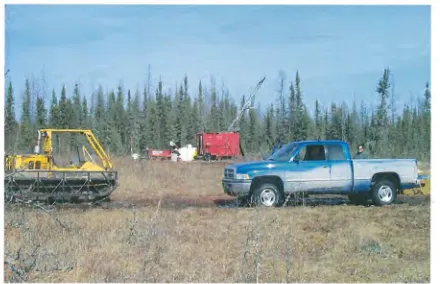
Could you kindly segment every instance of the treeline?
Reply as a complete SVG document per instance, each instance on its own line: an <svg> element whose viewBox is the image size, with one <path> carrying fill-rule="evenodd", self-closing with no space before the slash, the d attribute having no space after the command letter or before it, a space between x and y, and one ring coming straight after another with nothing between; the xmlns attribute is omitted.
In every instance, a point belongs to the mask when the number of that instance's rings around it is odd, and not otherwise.
<svg viewBox="0 0 440 284"><path fill-rule="evenodd" d="M188 90L188 78L185 76L182 82L172 91L163 89L163 85L160 80L155 89L151 91L151 81L141 90L124 90L120 85L117 89L104 92L101 86L91 96L91 102L81 93L77 83L71 94L63 86L59 94L53 89L49 106L43 92L32 90L30 82L26 79L20 119L16 119L14 103L15 97L14 87L9 83L6 92L5 117L5 144L7 152L30 151L35 144L36 130L40 128L91 128L105 148L114 155L128 155L132 144L134 152L142 152L147 146L151 148L167 148L171 140L183 145L188 143L195 144L195 133L202 131L225 131L245 102L245 95L238 104L234 102L225 86L217 87L215 81L211 80L209 88L199 81L197 94L190 94ZM257 107L251 108L241 117L236 126L240 131L245 154L265 154L279 138L283 142L306 139L341 139L347 141L355 149L357 144L362 143L371 157L397 158L402 157L416 157L421 160L428 160L430 156L430 89L427 82L425 92L419 96L416 103L405 106L402 112L397 113L395 109L394 93L389 69L385 69L376 86L377 97L375 107L368 107L363 101L354 103L350 106L333 103L329 106L325 106L316 101L313 109L307 109L303 101L303 92L298 71L293 81L288 81L280 71L277 98L265 111Z"/></svg>

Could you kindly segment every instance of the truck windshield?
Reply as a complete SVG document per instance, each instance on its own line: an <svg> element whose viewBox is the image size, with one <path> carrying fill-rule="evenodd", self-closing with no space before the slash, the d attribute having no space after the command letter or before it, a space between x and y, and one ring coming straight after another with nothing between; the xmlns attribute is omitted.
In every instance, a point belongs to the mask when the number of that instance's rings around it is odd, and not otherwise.
<svg viewBox="0 0 440 284"><path fill-rule="evenodd" d="M292 154L299 146L299 144L295 142L294 142L286 145L285 145L268 158L268 160L277 161L289 161L290 158Z"/></svg>

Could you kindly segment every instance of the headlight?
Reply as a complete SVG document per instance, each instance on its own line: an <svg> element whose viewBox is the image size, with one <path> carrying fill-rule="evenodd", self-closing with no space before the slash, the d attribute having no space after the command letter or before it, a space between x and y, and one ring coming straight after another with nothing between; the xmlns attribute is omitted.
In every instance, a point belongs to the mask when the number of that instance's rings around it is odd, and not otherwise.
<svg viewBox="0 0 440 284"><path fill-rule="evenodd" d="M249 176L246 174L236 174L236 179L241 179L246 180L244 179L249 179Z"/></svg>

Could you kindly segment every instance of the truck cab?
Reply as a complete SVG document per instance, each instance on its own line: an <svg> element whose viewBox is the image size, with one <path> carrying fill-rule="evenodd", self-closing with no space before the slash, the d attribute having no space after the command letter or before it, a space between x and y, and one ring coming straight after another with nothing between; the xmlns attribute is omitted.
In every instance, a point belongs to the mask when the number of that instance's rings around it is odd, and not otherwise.
<svg viewBox="0 0 440 284"><path fill-rule="evenodd" d="M413 159L375 159L351 160L349 145L345 141L331 140L323 141L295 141L285 145L265 160L254 162L238 163L225 167L222 183L224 192L229 195L242 197L250 199L260 205L271 207L281 205L287 195L299 193L314 194L344 194L354 201L359 202L371 198L378 205L385 205L394 202L396 194L402 189L409 188L417 183L417 161Z"/></svg>

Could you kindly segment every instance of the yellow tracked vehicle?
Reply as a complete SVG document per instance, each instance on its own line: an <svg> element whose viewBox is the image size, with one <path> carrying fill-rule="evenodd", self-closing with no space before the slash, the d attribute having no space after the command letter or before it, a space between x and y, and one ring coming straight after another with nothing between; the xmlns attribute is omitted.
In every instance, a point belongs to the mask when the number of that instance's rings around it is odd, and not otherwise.
<svg viewBox="0 0 440 284"><path fill-rule="evenodd" d="M87 202L104 199L109 196L117 187L118 172L114 171L111 160L91 130L75 129L39 129L37 141L33 154L5 155L5 177L4 181L5 191L5 200L18 199L25 201L68 202ZM53 139L64 134L69 134L69 142L83 140L84 144L75 146L74 156L67 165L61 165L61 159L55 158L53 147ZM66 153L59 147L57 152L61 156ZM89 150L85 147L88 142Z"/></svg>

